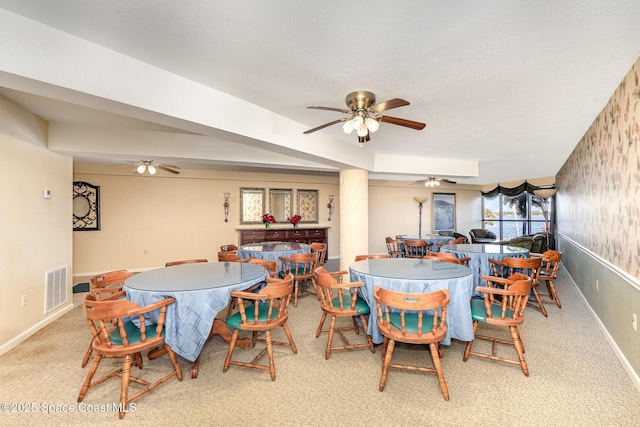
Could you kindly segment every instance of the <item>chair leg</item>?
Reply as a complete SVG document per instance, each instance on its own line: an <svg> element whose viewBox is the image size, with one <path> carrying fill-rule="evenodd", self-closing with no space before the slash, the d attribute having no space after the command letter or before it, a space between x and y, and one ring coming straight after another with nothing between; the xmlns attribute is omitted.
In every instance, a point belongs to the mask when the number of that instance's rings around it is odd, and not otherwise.
<svg viewBox="0 0 640 427"><path fill-rule="evenodd" d="M223 372L227 372L231 359L233 352L237 342L239 331L238 329L235 329L233 333L231 341L230 340L228 352L225 360L223 368Z"/></svg>
<svg viewBox="0 0 640 427"><path fill-rule="evenodd" d="M468 342L465 348L464 354L463 357L463 361L466 362L468 360L474 340ZM473 327L474 337L476 334L478 326L478 322L474 320L473 325Z"/></svg>
<svg viewBox="0 0 640 427"><path fill-rule="evenodd" d="M375 348L372 340L370 335L368 333L368 326L367 322L366 317L365 315L360 315L361 320L363 327L364 333L367 338L370 350L374 355L375 353Z"/></svg>
<svg viewBox="0 0 640 427"><path fill-rule="evenodd" d="M510 326L510 331L513 341L515 347L518 354L519 362L520 360L520 365L525 376L529 376L528 366L524 357L524 349L519 333L517 326Z"/></svg>
<svg viewBox="0 0 640 427"><path fill-rule="evenodd" d="M90 368L77 399L78 402L82 402L87 392L91 385L91 382L97 370L101 360L103 356L99 354L95 354L93 363Z"/></svg>
<svg viewBox="0 0 640 427"><path fill-rule="evenodd" d="M294 297L294 308L297 308L298 298L299 285L299 281L298 280L294 280L294 291L293 289Z"/></svg>
<svg viewBox="0 0 640 427"><path fill-rule="evenodd" d="M323 311L321 318L320 323L317 330L316 337L317 338L320 336L322 331L323 325L326 319L327 313Z"/></svg>
<svg viewBox="0 0 640 427"><path fill-rule="evenodd" d="M382 352L385 354L384 359L380 381L379 387L379 391L383 391L387 380L389 367L392 359L395 342L394 340L388 339L385 336L386 349Z"/></svg>
<svg viewBox="0 0 640 427"><path fill-rule="evenodd" d="M269 361L269 368L270 374L272 381L276 381L276 373L275 366L273 358L273 350L271 336L269 329L265 331L265 336L267 353Z"/></svg>
<svg viewBox="0 0 640 427"><path fill-rule="evenodd" d="M551 299L555 300L555 302L558 308L561 308L561 303L556 291L556 289L552 280L547 280L546 283L547 288L550 296L551 296Z"/></svg>
<svg viewBox="0 0 640 427"><path fill-rule="evenodd" d="M545 307L543 302L537 289L537 284L536 286L531 288L532 291L534 295L537 305L532 303L531 303L526 304L532 306L541 311L544 316L548 318L548 315Z"/></svg>
<svg viewBox="0 0 640 427"><path fill-rule="evenodd" d="M119 402L120 402L119 418L123 419L126 413L124 410L127 405L127 392L129 383L130 375L131 359L131 355L127 354L123 359L123 364L121 376L121 389Z"/></svg>
<svg viewBox="0 0 640 427"><path fill-rule="evenodd" d="M92 345L93 343L93 338L92 338L89 344L89 346L84 356L81 366L83 369L87 364L88 362L91 357L93 349Z"/></svg>
<svg viewBox="0 0 640 427"><path fill-rule="evenodd" d="M297 354L297 348L295 343L293 339L289 328L286 322L281 326L284 330L290 344L290 346L294 354Z"/></svg>
<svg viewBox="0 0 640 427"><path fill-rule="evenodd" d="M326 349L325 356L325 358L327 361L330 357L331 350L332 346L332 341L333 339L337 316L333 315L332 314L331 320Z"/></svg>
<svg viewBox="0 0 640 427"><path fill-rule="evenodd" d="M441 354L440 356L441 351L440 351L438 343L430 343L429 345L435 369L437 373L440 386L444 398L447 402L449 399L449 394L447 385L444 377L442 368L440 360Z"/></svg>
<svg viewBox="0 0 640 427"><path fill-rule="evenodd" d="M170 347L170 346L165 344L166 349L170 360L174 369L175 374L179 381L183 381L182 371L175 354Z"/></svg>

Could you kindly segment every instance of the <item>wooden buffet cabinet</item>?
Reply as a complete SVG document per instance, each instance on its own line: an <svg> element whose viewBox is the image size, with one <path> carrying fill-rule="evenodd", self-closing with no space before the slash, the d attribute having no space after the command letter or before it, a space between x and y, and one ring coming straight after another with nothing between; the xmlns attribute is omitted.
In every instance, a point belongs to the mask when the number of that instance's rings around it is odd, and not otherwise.
<svg viewBox="0 0 640 427"><path fill-rule="evenodd" d="M282 228L260 229L239 229L239 245L254 243L273 241L279 241L303 243L310 244L314 242L318 242L328 244L328 227L320 227L316 228L292 228L286 229Z"/></svg>

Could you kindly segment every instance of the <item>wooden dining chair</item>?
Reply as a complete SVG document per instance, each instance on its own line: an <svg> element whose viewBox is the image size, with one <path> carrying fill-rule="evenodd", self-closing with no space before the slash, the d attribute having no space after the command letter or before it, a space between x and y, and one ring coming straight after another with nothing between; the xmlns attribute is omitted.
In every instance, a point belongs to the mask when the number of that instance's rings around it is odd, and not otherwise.
<svg viewBox="0 0 640 427"><path fill-rule="evenodd" d="M368 332L367 317L371 311L368 304L358 296L358 289L364 286L364 282L343 282L343 277L349 273L345 271L327 272L325 268L320 267L315 270L317 289L321 304L322 314L316 334L316 339L324 332L328 332L328 337L325 354L325 359L329 359L332 350L348 350L368 347L372 353L375 353L374 345ZM367 343L351 343L344 332L353 330L359 336L359 329L357 318L362 322L362 326ZM346 326L337 326L337 317L351 317L353 324ZM343 345L333 346L333 339L336 331L341 338ZM331 316L329 329L323 329L327 316Z"/></svg>
<svg viewBox="0 0 640 427"><path fill-rule="evenodd" d="M273 278L277 278L278 274L279 275L277 262L273 260L251 258L248 263L259 265L265 268L268 272L269 277ZM235 298L231 298L228 305L227 313L225 318L229 318L232 314L236 307L237 301ZM265 286L267 282L265 281L261 281L246 289L243 290L246 292L255 292Z"/></svg>
<svg viewBox="0 0 640 427"><path fill-rule="evenodd" d="M356 255L355 260L355 261L359 261L367 259L381 259L390 258L390 254L365 254L363 255Z"/></svg>
<svg viewBox="0 0 640 427"><path fill-rule="evenodd" d="M167 306L175 302L175 298L167 298L144 307L125 299L103 300L97 300L91 293L84 296L84 310L86 319L94 337L92 344L95 355L91 366L78 396L77 402L82 402L89 389L115 376L121 377L121 385L119 403L119 418L123 419L130 402L175 376L182 381L182 372L174 353L164 341L164 323ZM130 375L131 364L136 364L142 351L163 346L166 350L173 369L170 373L154 382L150 382ZM105 357L117 357L122 358L122 366L118 369L93 382L92 381L101 361ZM155 311L159 313L157 323L149 325L145 323L145 315ZM128 385L132 381L145 387L128 397ZM117 326L113 328L109 327L113 319L118 319ZM139 327L133 323L132 318L137 319Z"/></svg>
<svg viewBox="0 0 640 427"><path fill-rule="evenodd" d="M235 252L238 250L238 246L237 246L234 244L228 244L226 245L222 245L220 248L220 252Z"/></svg>
<svg viewBox="0 0 640 427"><path fill-rule="evenodd" d="M427 252L431 249L431 244L424 240L413 240L409 239L403 241L405 257L410 258L421 258L427 255Z"/></svg>
<svg viewBox="0 0 640 427"><path fill-rule="evenodd" d="M322 266L326 262L326 258L327 244L319 242L314 242L310 244L310 246L311 252L316 254L317 259L316 264L316 266Z"/></svg>
<svg viewBox="0 0 640 427"><path fill-rule="evenodd" d="M483 299L471 298L471 308L475 339L482 339L492 342L492 350L490 354L476 351L472 351L474 340L467 343L462 361L467 361L470 355L520 366L525 376L529 376L528 367L524 355L525 350L517 327L524 322L524 313L529 297L532 282L532 278L522 273L515 273L499 281L487 279L487 287L477 287L476 291L482 292ZM508 328L512 339L510 340L478 334L478 323ZM518 359L512 359L498 355L498 344L503 344L515 347Z"/></svg>
<svg viewBox="0 0 640 427"><path fill-rule="evenodd" d="M232 297L237 299L238 312L227 319L226 323L233 331L227 355L224 363L223 372L227 372L230 365L235 365L254 369L269 370L272 381L276 380L276 372L273 354L273 345L289 346L296 355L297 349L287 324L289 303L292 295L294 278L292 274L287 274L283 279L267 278L268 285L256 293L241 291L235 291L231 293ZM263 342L267 345L249 362L232 359L241 330L252 332L251 348L255 347L258 341ZM282 326L288 342L273 341L271 331ZM268 365L257 363L266 353L269 361ZM258 340L258 332L264 332L266 338Z"/></svg>
<svg viewBox="0 0 640 427"><path fill-rule="evenodd" d="M400 239L394 239L390 237L386 237L385 240L389 256L390 257L395 257L393 258L401 257L401 243L402 243Z"/></svg>
<svg viewBox="0 0 640 427"><path fill-rule="evenodd" d="M124 282L133 275L126 270L116 270L95 275L90 278L90 282L89 293L93 295L96 300L108 300L121 298ZM87 364L93 353L93 336L83 359L81 366L84 368ZM113 319L115 323L118 319Z"/></svg>
<svg viewBox="0 0 640 427"><path fill-rule="evenodd" d="M464 266L468 266L468 262L472 259L468 257L458 258L454 255L449 253L438 252L428 251L426 256L422 259L431 259L435 258L435 259L447 262L464 265Z"/></svg>
<svg viewBox="0 0 640 427"><path fill-rule="evenodd" d="M283 275L292 274L294 278L294 289L293 293L294 303L294 307L297 307L298 297L314 293L307 289L310 282L315 289L316 286L314 276L314 271L316 267L316 255L313 253L308 253L304 254L294 254L289 257L279 256L282 268L281 274Z"/></svg>
<svg viewBox="0 0 640 427"><path fill-rule="evenodd" d="M206 259L190 259L188 260L184 260L167 262L164 267L169 267L171 266L187 264L196 263L205 263L209 261Z"/></svg>
<svg viewBox="0 0 640 427"><path fill-rule="evenodd" d="M440 387L445 400L449 400L449 393L440 361L442 353L438 342L445 337L447 330L446 318L450 295L448 290L442 290L426 293L403 293L375 286L374 295L378 316L377 323L380 331L384 337L382 352L383 363L379 386L380 391L384 390L390 368L422 372L437 372ZM412 344L428 344L433 362L433 367L392 364L392 358L396 342L402 342Z"/></svg>
<svg viewBox="0 0 640 427"><path fill-rule="evenodd" d="M506 278L515 273L524 273L532 278L531 291L533 298L530 298L527 305L539 310L545 317L549 316L547 312L538 289L540 271L542 263L542 258L526 258L508 257L502 260L489 259L492 266L494 277ZM481 276L481 279L488 280L485 276Z"/></svg>
<svg viewBox="0 0 640 427"><path fill-rule="evenodd" d="M561 302L558 296L554 283L554 281L557 277L557 273L561 263L562 254L560 252L553 250L548 250L541 254L541 264L540 273L538 277L539 281L544 281L547 288L547 292L539 292L543 303L555 303L559 309L561 307Z"/></svg>
<svg viewBox="0 0 640 427"><path fill-rule="evenodd" d="M242 258L238 257L237 252L233 251L235 252L218 252L218 261L221 262L247 262L251 260L253 258Z"/></svg>

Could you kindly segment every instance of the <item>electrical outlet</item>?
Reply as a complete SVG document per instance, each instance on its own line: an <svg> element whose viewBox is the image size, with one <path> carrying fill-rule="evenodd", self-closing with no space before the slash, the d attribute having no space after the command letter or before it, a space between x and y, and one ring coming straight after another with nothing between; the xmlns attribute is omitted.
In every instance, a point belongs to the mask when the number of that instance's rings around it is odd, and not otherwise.
<svg viewBox="0 0 640 427"><path fill-rule="evenodd" d="M635 313L633 313L632 316L632 326L635 332L636 330L637 332L637 317Z"/></svg>
<svg viewBox="0 0 640 427"><path fill-rule="evenodd" d="M27 304L27 295L22 295L21 300L21 307L25 307Z"/></svg>
<svg viewBox="0 0 640 427"><path fill-rule="evenodd" d="M600 281L596 280L596 291L599 291L599 282Z"/></svg>

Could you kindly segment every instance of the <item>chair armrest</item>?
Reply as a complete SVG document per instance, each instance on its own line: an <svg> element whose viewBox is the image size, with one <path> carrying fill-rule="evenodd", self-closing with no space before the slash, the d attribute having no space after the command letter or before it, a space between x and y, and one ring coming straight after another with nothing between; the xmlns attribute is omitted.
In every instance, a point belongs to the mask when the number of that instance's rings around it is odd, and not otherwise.
<svg viewBox="0 0 640 427"><path fill-rule="evenodd" d="M155 310L159 309L175 302L175 298L171 297L168 297L164 299L143 307L141 307L137 304L138 308L130 310L127 314L129 316L134 316L148 313Z"/></svg>

